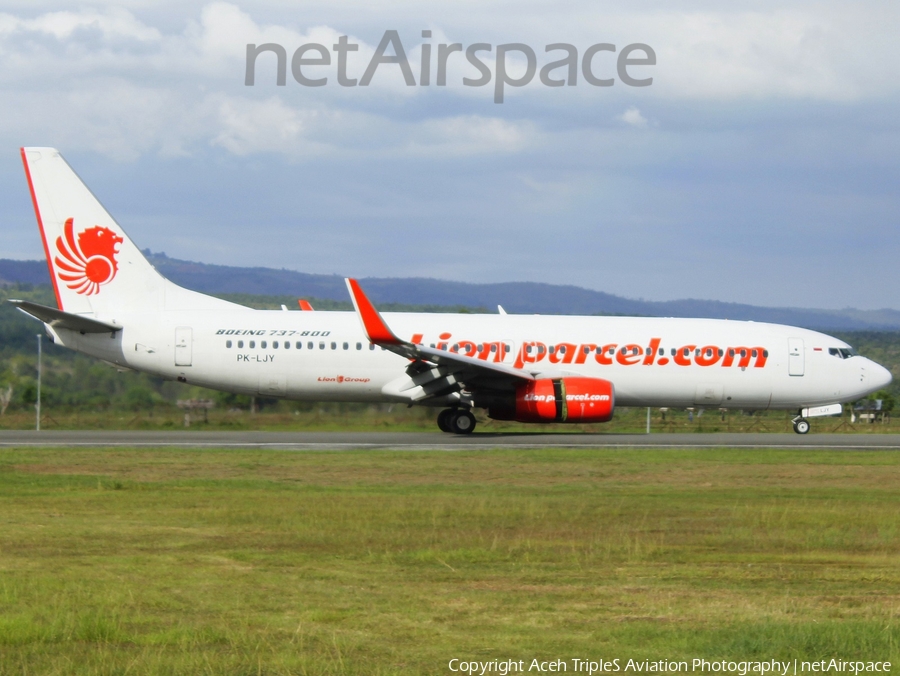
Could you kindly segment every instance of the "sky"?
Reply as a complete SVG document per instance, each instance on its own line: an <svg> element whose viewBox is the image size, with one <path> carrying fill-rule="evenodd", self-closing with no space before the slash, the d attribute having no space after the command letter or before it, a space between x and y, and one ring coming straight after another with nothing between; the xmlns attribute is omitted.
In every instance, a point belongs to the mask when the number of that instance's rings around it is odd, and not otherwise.
<svg viewBox="0 0 900 676"><path fill-rule="evenodd" d="M43 0L12 0L0 3L0 258L35 259L43 256L18 152L20 145L56 146L138 245L177 258L227 265L262 266L355 276L430 277L473 282L530 281L575 285L648 301L696 298L765 305L822 308L900 308L900 39L900 4L893 2L736 2L625 0L411 2L136 1L67 3ZM534 51L537 71L567 54L545 46L564 42L577 48L577 79L571 86L547 87L537 74L524 87L504 86L502 103L495 103L499 44L522 43ZM340 86L334 44L344 35L359 48L347 55L347 77L360 80L387 31L397 31L416 84L407 86L399 64L380 63L367 86ZM446 86L435 85L438 44L492 45L478 55L492 75L486 86L465 86L480 74L461 52L448 56ZM328 79L322 87L303 86L292 76L291 55L308 43L324 44L332 65L300 66L304 77ZM281 44L287 56L286 82L278 86L274 53L258 56L253 86L245 85L247 44ZM627 44L649 45L657 63L627 66L626 75L653 82L640 88L623 82L615 62ZM616 52L598 51L591 64L594 78L613 79L613 86L592 86L580 66L586 49L598 43L614 45ZM527 76L526 55L510 49L504 60L508 80ZM429 86L419 83L423 43L432 50ZM556 80L568 76L564 66L551 73Z"/></svg>

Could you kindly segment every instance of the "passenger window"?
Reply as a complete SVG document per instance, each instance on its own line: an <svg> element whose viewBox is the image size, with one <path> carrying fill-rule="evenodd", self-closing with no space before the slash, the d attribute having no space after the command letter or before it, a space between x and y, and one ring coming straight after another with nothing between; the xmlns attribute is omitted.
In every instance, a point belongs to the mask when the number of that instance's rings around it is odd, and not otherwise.
<svg viewBox="0 0 900 676"><path fill-rule="evenodd" d="M344 342L342 346L344 351L349 349L349 344L346 342Z"/></svg>
<svg viewBox="0 0 900 676"><path fill-rule="evenodd" d="M554 354L555 350L555 346L550 345L548 349L549 354ZM560 350L561 352L563 351L561 350Z"/></svg>
<svg viewBox="0 0 900 676"><path fill-rule="evenodd" d="M295 348L298 349L302 349L302 343L301 341L297 341L295 344Z"/></svg>
<svg viewBox="0 0 900 676"><path fill-rule="evenodd" d="M273 341L273 349L278 349L279 345L279 342L277 341Z"/></svg>
<svg viewBox="0 0 900 676"><path fill-rule="evenodd" d="M239 348L243 348L243 341L238 341L237 346Z"/></svg>
<svg viewBox="0 0 900 676"><path fill-rule="evenodd" d="M232 346L232 342L233 341L229 340L227 341L226 342L226 348L231 348Z"/></svg>
<svg viewBox="0 0 900 676"><path fill-rule="evenodd" d="M493 353L495 353L497 352L497 348L496 344L492 344L491 347L490 351Z"/></svg>
<svg viewBox="0 0 900 676"><path fill-rule="evenodd" d="M361 350L362 348L362 344L359 342L356 343L356 348L357 350Z"/></svg>
<svg viewBox="0 0 900 676"><path fill-rule="evenodd" d="M261 348L264 349L267 347L267 342L265 341L261 341Z"/></svg>
<svg viewBox="0 0 900 676"><path fill-rule="evenodd" d="M307 349L311 350L314 349L314 343L310 341L307 345Z"/></svg>
<svg viewBox="0 0 900 676"><path fill-rule="evenodd" d="M325 344L324 342L320 342L319 344L319 348L320 350L324 350L325 348Z"/></svg>
<svg viewBox="0 0 900 676"><path fill-rule="evenodd" d="M284 349L290 349L290 347L291 345L289 341L285 341L284 345Z"/></svg>
<svg viewBox="0 0 900 676"><path fill-rule="evenodd" d="M369 351L374 351L376 347L374 343L370 343L369 349L371 350Z"/></svg>
<svg viewBox="0 0 900 676"><path fill-rule="evenodd" d="M331 348L332 350L336 350L337 348L337 343L335 342L331 342Z"/></svg>
<svg viewBox="0 0 900 676"><path fill-rule="evenodd" d="M253 349L254 347L255 349L255 341L249 341L249 348Z"/></svg>

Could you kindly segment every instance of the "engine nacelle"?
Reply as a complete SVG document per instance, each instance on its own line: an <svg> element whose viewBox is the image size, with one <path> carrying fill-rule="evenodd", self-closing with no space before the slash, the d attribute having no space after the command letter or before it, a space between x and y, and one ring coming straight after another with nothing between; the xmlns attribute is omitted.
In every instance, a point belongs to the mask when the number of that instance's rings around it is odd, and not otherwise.
<svg viewBox="0 0 900 676"><path fill-rule="evenodd" d="M515 420L519 422L565 423L586 423L607 422L612 418L615 404L614 386L610 381L594 378L576 377L538 379L516 387L514 406L491 406L488 412L490 417L497 419Z"/></svg>

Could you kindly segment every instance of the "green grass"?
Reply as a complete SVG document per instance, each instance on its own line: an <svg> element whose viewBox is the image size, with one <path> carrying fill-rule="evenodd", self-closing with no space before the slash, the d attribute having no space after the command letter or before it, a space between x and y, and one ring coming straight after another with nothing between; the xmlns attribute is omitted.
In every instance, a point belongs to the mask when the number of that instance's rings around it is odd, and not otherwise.
<svg viewBox="0 0 900 676"><path fill-rule="evenodd" d="M898 645L900 452L547 450L442 453L392 452L301 453L245 451L0 449L0 674L444 674L449 659L640 659L820 659L833 657L900 662Z"/></svg>

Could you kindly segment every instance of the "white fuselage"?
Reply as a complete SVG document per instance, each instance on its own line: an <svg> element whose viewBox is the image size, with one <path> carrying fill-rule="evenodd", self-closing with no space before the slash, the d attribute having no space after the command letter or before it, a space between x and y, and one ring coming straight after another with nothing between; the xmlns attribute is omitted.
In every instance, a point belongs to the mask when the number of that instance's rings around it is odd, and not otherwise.
<svg viewBox="0 0 900 676"><path fill-rule="evenodd" d="M397 313L384 313L384 318L400 338L507 364L544 377L575 375L606 379L614 384L617 406L704 406L756 409L793 409L855 400L890 383L889 371L862 356L847 357L846 343L821 333L787 326L762 323L701 319ZM125 328L112 334L82 334L62 329L54 330L56 340L65 346L124 367L219 390L300 400L380 402L409 401L409 393L397 385L407 379L405 358L369 344L355 312L260 311L238 308L134 314L118 313L114 321Z"/></svg>

